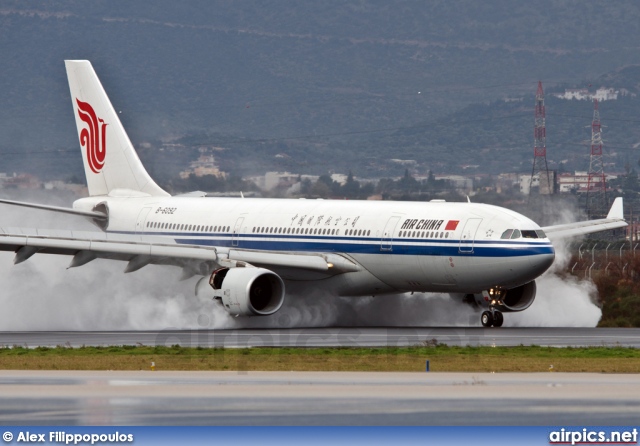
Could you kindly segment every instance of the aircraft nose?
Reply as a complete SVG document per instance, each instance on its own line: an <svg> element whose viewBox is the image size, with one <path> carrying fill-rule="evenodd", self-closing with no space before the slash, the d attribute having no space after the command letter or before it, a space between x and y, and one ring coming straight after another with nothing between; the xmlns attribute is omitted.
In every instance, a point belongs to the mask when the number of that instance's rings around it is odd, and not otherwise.
<svg viewBox="0 0 640 446"><path fill-rule="evenodd" d="M555 259L555 250L551 247L550 252L542 254L534 255L529 258L532 269L535 270L537 275L544 273L553 263Z"/></svg>

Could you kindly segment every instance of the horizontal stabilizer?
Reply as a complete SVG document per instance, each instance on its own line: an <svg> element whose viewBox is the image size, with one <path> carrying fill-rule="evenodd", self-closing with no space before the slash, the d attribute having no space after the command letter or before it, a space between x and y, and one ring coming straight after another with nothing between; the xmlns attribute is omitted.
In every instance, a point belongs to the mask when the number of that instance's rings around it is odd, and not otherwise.
<svg viewBox="0 0 640 446"><path fill-rule="evenodd" d="M12 200L0 199L0 203L30 208L50 211L75 215L97 219L106 220L109 218L106 214L100 212L86 211L74 210L76 209L62 207L46 205L15 201Z"/></svg>

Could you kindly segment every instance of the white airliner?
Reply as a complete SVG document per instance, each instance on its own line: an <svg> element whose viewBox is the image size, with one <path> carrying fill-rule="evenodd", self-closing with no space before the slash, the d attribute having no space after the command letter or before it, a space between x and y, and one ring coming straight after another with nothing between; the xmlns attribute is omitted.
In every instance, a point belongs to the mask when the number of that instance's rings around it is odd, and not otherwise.
<svg viewBox="0 0 640 446"><path fill-rule="evenodd" d="M79 215L91 219L103 232L53 232L39 229L8 233L0 229L0 250L15 251L14 263L23 262L38 252L72 256L69 267L77 267L99 258L127 261L125 272L132 272L150 264L174 265L183 269L183 277L201 276L195 292L218 299L230 315L256 316L273 314L284 304L287 281L304 282L342 296L366 296L405 292L430 292L449 293L453 299L463 299L483 309L480 320L483 326L502 326L504 312L523 311L533 303L536 293L535 279L545 272L555 260L552 240L626 226L621 197L615 201L606 219L544 227L513 211L499 207L475 203L364 201L279 199L209 198L200 193L172 197L158 186L145 170L89 61L65 61L90 197L75 200L73 209L1 200L5 203Z"/></svg>

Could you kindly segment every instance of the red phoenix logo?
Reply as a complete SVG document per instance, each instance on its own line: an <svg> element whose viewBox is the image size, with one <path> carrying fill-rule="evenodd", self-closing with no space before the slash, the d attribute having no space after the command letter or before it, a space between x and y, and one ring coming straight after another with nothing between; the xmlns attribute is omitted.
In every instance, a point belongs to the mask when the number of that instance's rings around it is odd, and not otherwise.
<svg viewBox="0 0 640 446"><path fill-rule="evenodd" d="M76 98L78 109L78 115L82 121L86 123L88 127L81 130L80 135L80 145L86 149L87 161L91 170L95 173L99 173L104 166L106 153L106 127L108 124L104 123L104 120L97 117L93 108L89 103L83 102Z"/></svg>

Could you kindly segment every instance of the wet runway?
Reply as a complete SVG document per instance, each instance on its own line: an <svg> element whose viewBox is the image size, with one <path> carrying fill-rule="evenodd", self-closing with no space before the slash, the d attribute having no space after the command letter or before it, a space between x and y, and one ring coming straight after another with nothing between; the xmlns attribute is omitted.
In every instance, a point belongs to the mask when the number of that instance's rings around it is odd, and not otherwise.
<svg viewBox="0 0 640 446"><path fill-rule="evenodd" d="M564 374L560 373L516 374L309 372L186 372L0 371L0 425L52 424L57 425L405 425L635 425L640 408L640 375Z"/></svg>
<svg viewBox="0 0 640 446"><path fill-rule="evenodd" d="M337 346L344 347L377 347L443 344L463 346L507 346L530 345L563 347L618 346L640 348L640 329L613 328L500 328L368 328L314 328L274 329L208 330L179 330L171 329L155 331L75 332L0 332L0 346L18 345L31 347L44 346L74 346L144 345L148 346L169 345L239 348L264 346L317 347Z"/></svg>

